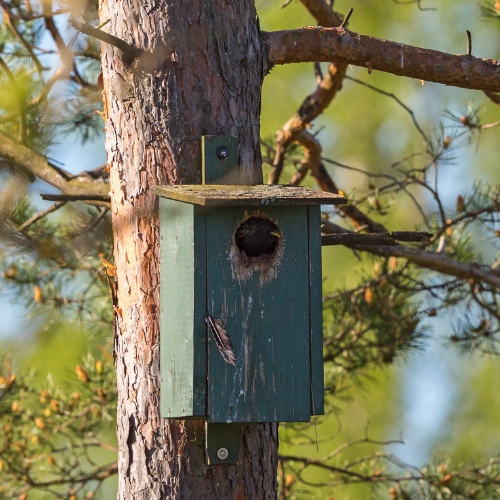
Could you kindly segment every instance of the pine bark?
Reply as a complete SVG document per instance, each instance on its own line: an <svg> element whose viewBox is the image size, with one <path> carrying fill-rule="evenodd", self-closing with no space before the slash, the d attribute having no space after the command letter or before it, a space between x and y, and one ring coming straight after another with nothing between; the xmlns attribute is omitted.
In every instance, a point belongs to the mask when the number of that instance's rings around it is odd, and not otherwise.
<svg viewBox="0 0 500 500"><path fill-rule="evenodd" d="M205 466L203 456L203 422L162 419L159 412L160 387L158 310L159 306L159 271L158 200L150 191L155 184L200 183L199 147L201 135L237 135L239 142L240 184L263 183L259 142L260 98L266 59L253 0L160 0L141 2L130 0L100 0L100 21L111 20L105 30L153 56L132 61L111 45L103 44L102 64L106 123L106 137L115 246L115 260L117 275L117 295L114 350L118 383L119 499L269 499L277 497L277 424L248 426L244 428L239 465Z"/></svg>
<svg viewBox="0 0 500 500"><path fill-rule="evenodd" d="M269 65L285 64L305 62L332 62L355 65L368 68L369 72L373 70L381 71L396 75L463 88L495 92L500 92L500 61L478 58L471 55L454 55L434 50L415 47L352 32L340 27L309 27L295 30L277 31L264 34L269 50Z"/></svg>

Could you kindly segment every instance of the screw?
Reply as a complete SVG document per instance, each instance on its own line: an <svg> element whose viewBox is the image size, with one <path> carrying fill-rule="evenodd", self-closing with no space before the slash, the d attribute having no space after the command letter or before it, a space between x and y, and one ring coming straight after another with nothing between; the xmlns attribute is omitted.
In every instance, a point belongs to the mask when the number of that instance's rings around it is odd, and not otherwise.
<svg viewBox="0 0 500 500"><path fill-rule="evenodd" d="M218 159L223 160L227 159L229 155L228 151L225 147L221 146L223 147L219 147L216 152L216 155Z"/></svg>
<svg viewBox="0 0 500 500"><path fill-rule="evenodd" d="M224 460L227 459L228 455L229 454L227 449L225 448L221 448L217 450L217 455L220 460Z"/></svg>

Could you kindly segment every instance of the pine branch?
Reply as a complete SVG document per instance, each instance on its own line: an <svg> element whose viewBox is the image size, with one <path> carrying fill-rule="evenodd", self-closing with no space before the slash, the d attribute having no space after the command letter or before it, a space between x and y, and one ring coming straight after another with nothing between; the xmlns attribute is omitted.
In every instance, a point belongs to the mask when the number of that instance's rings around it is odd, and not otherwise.
<svg viewBox="0 0 500 500"><path fill-rule="evenodd" d="M359 34L340 28L307 27L301 29L262 33L268 45L268 65L322 61L332 61L364 67L393 74L457 87L494 92L500 92L500 63L494 60L477 58L465 55L453 55L433 50L414 47Z"/></svg>
<svg viewBox="0 0 500 500"><path fill-rule="evenodd" d="M20 226L19 225L18 231L21 232L26 229L32 224L38 220L55 211L67 203L64 201L59 201L47 209L36 214L29 219Z"/></svg>
<svg viewBox="0 0 500 500"><path fill-rule="evenodd" d="M42 199L48 201L58 201L62 202L75 201L97 201L110 202L110 198L109 195L89 194L85 194L65 194L59 195L41 194Z"/></svg>
<svg viewBox="0 0 500 500"><path fill-rule="evenodd" d="M312 175L320 188L325 191L338 194L340 193L339 189L327 171L321 158L321 146L318 140L310 133L305 129L297 135L296 140L303 146L305 159L302 162L302 167L296 175L291 180L290 184L297 185L303 178L309 169ZM374 221L354 206L350 204L339 206L339 210L354 223L355 227L364 227L368 232L387 233L386 227Z"/></svg>
<svg viewBox="0 0 500 500"><path fill-rule="evenodd" d="M4 11L4 20L14 35L20 42L24 47L32 59L36 67L39 74L41 75L44 69L38 58L35 54L32 47L24 37L15 24L16 18L11 9L10 5L3 0L0 0L0 5Z"/></svg>
<svg viewBox="0 0 500 500"><path fill-rule="evenodd" d="M346 232L330 235L322 235L322 246L343 245L381 245L394 246L398 245L397 241L416 242L429 241L433 235L429 233L416 231L414 232L406 231L397 231L389 233L379 233L371 234Z"/></svg>
<svg viewBox="0 0 500 500"><path fill-rule="evenodd" d="M144 51L126 42L115 36L81 22L70 20L69 23L80 32L92 37L96 38L117 48L124 54L126 60L130 63L136 58L140 57L144 52Z"/></svg>
<svg viewBox="0 0 500 500"><path fill-rule="evenodd" d="M350 243L345 245L361 251L366 251L375 255L383 257L396 257L405 259L422 267L428 269L444 274L451 275L463 280L470 280L487 283L495 288L500 288L500 276L492 272L482 269L480 265L476 263L466 263L457 261L441 253L437 253L409 247L402 245L393 246L371 245L359 245ZM322 224L322 229L323 233L336 233L341 229L343 233L349 233L349 231L325 220Z"/></svg>
<svg viewBox="0 0 500 500"><path fill-rule="evenodd" d="M94 180L90 176L86 175L73 176L64 170L50 163L46 158L23 145L13 140L5 134L0 132L0 157L7 159L14 164L53 186L61 190L63 193L73 195L94 195L99 196L103 199L108 196L109 189L109 185L101 180ZM107 202L99 201L92 204L109 206Z"/></svg>

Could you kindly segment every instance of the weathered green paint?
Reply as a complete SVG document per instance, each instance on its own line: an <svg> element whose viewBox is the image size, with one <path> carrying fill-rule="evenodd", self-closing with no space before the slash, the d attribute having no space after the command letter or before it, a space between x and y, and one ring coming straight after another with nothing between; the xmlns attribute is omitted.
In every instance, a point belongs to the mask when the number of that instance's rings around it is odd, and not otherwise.
<svg viewBox="0 0 500 500"><path fill-rule="evenodd" d="M241 424L237 423L213 423L207 422L205 430L205 444L210 465L221 463L233 464L237 463L241 441ZM223 460L218 457L217 453L221 448L225 448L228 452L227 458Z"/></svg>
<svg viewBox="0 0 500 500"><path fill-rule="evenodd" d="M206 415L206 326L204 318L206 310L206 217L201 208L186 203L160 198L160 255L161 261L160 296L160 367L162 376L161 393L161 413L164 418L180 418Z"/></svg>
<svg viewBox="0 0 500 500"><path fill-rule="evenodd" d="M237 184L239 180L238 165L238 141L236 137L226 136L202 136L202 184ZM226 159L220 159L217 156L217 150L223 146L227 151L228 155Z"/></svg>
<svg viewBox="0 0 500 500"><path fill-rule="evenodd" d="M177 201L160 198L161 271L161 318L160 322L162 387L161 402L162 416L170 418L208 417L210 422L308 421L311 415L324 414L323 373L320 206L292 206L286 207L270 206L260 210L277 223L283 235L283 251L275 278L262 282L258 271L245 281L235 277L230 256L234 232L245 216L254 212L255 207L221 207L209 209ZM237 359L236 366L229 365L222 358L210 334L207 349L207 329L204 317L207 310L214 317L224 319Z"/></svg>
<svg viewBox="0 0 500 500"><path fill-rule="evenodd" d="M203 186L156 186L153 191L160 196L161 271L161 370L163 378L161 400L162 416L169 418L208 418L206 430L206 448L211 463L234 463L238 456L242 422L309 421L311 415L324 414L320 204L338 204L346 201L340 196L300 187L218 185L238 183L238 154L236 137L206 136L202 138ZM269 276L264 277L258 269L250 276L238 250L234 246L234 233L239 224L256 211L278 223L282 236L278 250L279 262ZM236 355L235 367L225 362L207 328L204 317L207 311L214 317L224 320ZM222 447L230 451L227 460L217 458L217 450ZM228 154L225 159L217 158L217 149L225 147ZM272 267L272 258L258 264L262 269ZM234 263L239 257L239 274Z"/></svg>
<svg viewBox="0 0 500 500"><path fill-rule="evenodd" d="M245 217L245 207L215 208L207 211L207 241L208 267L207 276L208 310L211 315L224 320L237 358L236 367L225 363L214 342L210 338L208 352L208 417L210 422L310 421L309 277L308 214L307 207L296 206L280 207L269 206L264 209L266 215L276 222L283 234L283 252L276 277L262 284L257 273L245 281L236 280L229 256L235 230ZM247 207L249 213L253 213L253 207Z"/></svg>
<svg viewBox="0 0 500 500"><path fill-rule="evenodd" d="M322 297L322 272L321 249L321 208L318 206L308 206L309 248L309 285L310 325L311 367L311 415L324 415L324 375L323 352L323 320Z"/></svg>

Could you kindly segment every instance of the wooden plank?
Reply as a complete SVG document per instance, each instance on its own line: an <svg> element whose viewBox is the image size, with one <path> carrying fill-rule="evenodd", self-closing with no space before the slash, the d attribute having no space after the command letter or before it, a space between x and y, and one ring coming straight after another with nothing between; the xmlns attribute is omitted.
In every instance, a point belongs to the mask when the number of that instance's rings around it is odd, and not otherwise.
<svg viewBox="0 0 500 500"><path fill-rule="evenodd" d="M206 422L205 435L205 439L208 462L211 466L219 463L236 464L238 460L241 441L241 424L235 423L212 423ZM227 458L222 458L225 454L223 449L227 450Z"/></svg>
<svg viewBox="0 0 500 500"><path fill-rule="evenodd" d="M208 350L208 422L252 422L252 336L248 318L242 310L248 299L248 291L240 288L237 281L233 279L229 252L233 242L233 233L239 223L243 218L243 213L234 208L218 208L207 211L207 256L209 254L207 274L207 307L209 314L226 322L228 334L232 342L237 361L235 366L226 363L219 352L211 335L209 333Z"/></svg>
<svg viewBox="0 0 500 500"><path fill-rule="evenodd" d="M238 141L236 137L228 136L202 136L202 183L206 185L211 184L232 184L237 183L239 179L238 158ZM219 158L217 153L220 148L224 148L227 155L223 158Z"/></svg>
<svg viewBox="0 0 500 500"><path fill-rule="evenodd" d="M253 330L253 358L254 364L253 397L253 418L259 422L277 421L282 422L310 421L310 373L309 296L308 243L307 239L308 213L306 207L291 206L284 208L275 207L271 210L266 209L266 213L276 221L283 234L284 242L284 251L276 278L263 286L259 291L259 301L254 310L254 320L258 327Z"/></svg>
<svg viewBox="0 0 500 500"><path fill-rule="evenodd" d="M323 349L323 318L322 295L322 271L321 238L321 208L318 206L308 206L309 250L310 322L311 368L311 415L324 415L324 372Z"/></svg>
<svg viewBox="0 0 500 500"><path fill-rule="evenodd" d="M266 207L265 214L277 222L283 234L284 247L275 278L264 283L258 272L245 280L238 279L231 264L230 255L235 230L245 217L245 207L217 208L207 211L207 252L210 257L207 275L208 307L210 315L225 320L237 359L235 367L226 363L211 338L208 350L208 422L249 422L310 421L309 314L309 281L307 229L307 208L291 206L286 208ZM247 211L252 215L253 207L247 207Z"/></svg>
<svg viewBox="0 0 500 500"><path fill-rule="evenodd" d="M205 320L207 303L206 276L207 271L206 230L206 210L195 205L194 210L194 236L193 240L194 248L194 305L193 328L194 354L193 391L193 416L206 416L207 406L206 394L207 390L207 357L208 353L207 340L207 329Z"/></svg>
<svg viewBox="0 0 500 500"><path fill-rule="evenodd" d="M162 377L161 392L161 413L164 418L181 418L193 416L204 416L206 412L206 330L204 320L206 297L206 250L205 217L196 216L197 208L191 205L161 198L160 203L160 259L161 265L160 288L160 368Z"/></svg>
<svg viewBox="0 0 500 500"><path fill-rule="evenodd" d="M209 207L213 206L256 205L263 207L277 205L341 205L347 202L346 198L339 195L318 190L297 186L269 185L248 186L200 185L188 185L172 186L155 186L152 191L159 196Z"/></svg>

